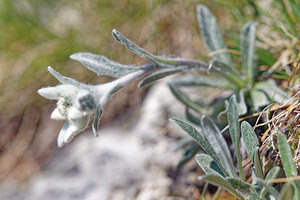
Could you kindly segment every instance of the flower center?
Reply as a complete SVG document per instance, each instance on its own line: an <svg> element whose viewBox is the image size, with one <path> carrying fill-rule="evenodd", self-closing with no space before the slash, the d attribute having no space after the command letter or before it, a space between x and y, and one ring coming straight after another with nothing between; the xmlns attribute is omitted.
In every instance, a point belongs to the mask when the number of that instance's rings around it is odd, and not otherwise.
<svg viewBox="0 0 300 200"><path fill-rule="evenodd" d="M79 98L78 99L80 105L80 109L83 110L94 110L96 108L96 104L92 95L88 94Z"/></svg>

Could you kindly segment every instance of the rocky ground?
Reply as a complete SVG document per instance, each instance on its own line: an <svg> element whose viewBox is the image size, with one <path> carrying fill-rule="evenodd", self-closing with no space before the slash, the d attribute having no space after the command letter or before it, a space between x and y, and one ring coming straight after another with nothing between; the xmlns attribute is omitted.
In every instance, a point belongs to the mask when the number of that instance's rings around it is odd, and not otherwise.
<svg viewBox="0 0 300 200"><path fill-rule="evenodd" d="M100 138L95 138L90 130L80 136L73 142L60 150L41 172L33 177L27 182L20 184L15 183L13 180L4 182L1 186L0 191L0 199L27 200L43 199L44 200L52 199L61 200L75 200L80 199L93 200L136 199L140 200L161 199L190 199L193 194L195 188L191 182L194 182L197 176L196 174L182 175L187 171L195 167L194 161L176 173L174 167L182 155L182 151L173 151L178 143L177 139L186 135L175 126L167 121L168 115L180 115L180 111L184 110L180 103L178 103L170 93L165 83L160 83L151 89L147 96L133 125L128 128L117 122L107 127L100 129Z"/></svg>

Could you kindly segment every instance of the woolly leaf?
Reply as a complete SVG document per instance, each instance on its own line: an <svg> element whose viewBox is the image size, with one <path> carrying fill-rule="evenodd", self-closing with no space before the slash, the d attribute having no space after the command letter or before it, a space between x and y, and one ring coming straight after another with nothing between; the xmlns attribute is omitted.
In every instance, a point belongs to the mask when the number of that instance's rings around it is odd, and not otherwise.
<svg viewBox="0 0 300 200"><path fill-rule="evenodd" d="M220 176L225 177L221 170L211 156L210 156L206 154L197 154L195 157L196 160L198 164L206 174L218 175L222 175Z"/></svg>
<svg viewBox="0 0 300 200"><path fill-rule="evenodd" d="M100 75L104 75L114 77L119 77L123 76L140 69L139 67L135 67L131 65L123 65L119 63L109 59L107 57L100 55L84 52L80 52L71 55L70 58L74 60L78 61L84 65L85 67L94 72L99 76Z"/></svg>
<svg viewBox="0 0 300 200"><path fill-rule="evenodd" d="M259 178L264 179L264 175L262 167L262 162L260 157L259 148L260 147L256 147L254 154L254 164L256 176Z"/></svg>
<svg viewBox="0 0 300 200"><path fill-rule="evenodd" d="M244 196L238 192L236 190L227 180L222 177L218 175L206 175L198 177L201 180L203 180L209 183L222 188L226 190L242 200L245 200Z"/></svg>
<svg viewBox="0 0 300 200"><path fill-rule="evenodd" d="M185 121L180 119L175 118L169 119L174 122L179 126L193 138L201 147L205 152L211 156L218 165L224 174L225 174L227 177L230 172L223 163L222 157L216 153L214 149L207 140L204 135L202 129L198 129L196 128L188 122Z"/></svg>
<svg viewBox="0 0 300 200"><path fill-rule="evenodd" d="M250 184L245 182L240 179L236 178L232 178L226 178L226 179L231 185L231 186L241 193L246 200L259 200L261 199L259 195L256 191L254 187Z"/></svg>
<svg viewBox="0 0 300 200"><path fill-rule="evenodd" d="M297 176L297 172L295 164L293 160L292 153L289 145L285 136L280 131L278 134L278 144L280 156L282 163L283 167L285 171L286 176L289 177Z"/></svg>
<svg viewBox="0 0 300 200"><path fill-rule="evenodd" d="M205 137L208 142L212 147L219 157L222 165L228 171L230 176L233 177L237 177L237 176L233 162L228 146L222 134L218 128L208 117L204 116L202 116L201 121L201 125L203 132L204 137Z"/></svg>
<svg viewBox="0 0 300 200"><path fill-rule="evenodd" d="M197 16L198 22L202 36L207 48L210 52L214 52L214 56L213 57L217 60L226 64L232 67L232 63L230 55L226 52L223 51L227 49L227 48L224 42L222 35L219 30L217 24L216 20L214 16L206 6L202 5L198 5L197 8ZM218 50L223 52L215 52L218 51Z"/></svg>
<svg viewBox="0 0 300 200"><path fill-rule="evenodd" d="M288 199L292 200L293 196L293 188L291 184L290 183L286 183L281 190L278 200L290 200Z"/></svg>
<svg viewBox="0 0 300 200"><path fill-rule="evenodd" d="M264 92L261 91L256 89L252 89L250 92L251 99L253 103L254 108L257 112L258 111L260 107L264 106L269 104L270 102Z"/></svg>
<svg viewBox="0 0 300 200"><path fill-rule="evenodd" d="M283 103L284 100L287 95L284 91L283 91L277 86L275 81L273 79L269 79L266 81L258 82L254 87L257 89L261 90L265 93L267 94L268 98L276 102Z"/></svg>
<svg viewBox="0 0 300 200"><path fill-rule="evenodd" d="M240 46L242 54L242 67L244 75L246 75L246 79L250 86L252 86L255 77L254 72L255 74L255 58L255 39L256 23L254 22L247 22L243 27L241 33L240 40Z"/></svg>
<svg viewBox="0 0 300 200"><path fill-rule="evenodd" d="M241 126L242 138L245 144L246 150L253 163L254 163L254 157L256 148L259 145L258 140L254 131L252 127L248 122L244 121L241 124Z"/></svg>
<svg viewBox="0 0 300 200"><path fill-rule="evenodd" d="M227 116L229 126L229 130L232 141L234 145L235 153L237 157L238 166L241 179L243 180L245 179L242 164L242 159L240 149L240 128L238 114L237 107L234 96L232 96L229 101Z"/></svg>
<svg viewBox="0 0 300 200"><path fill-rule="evenodd" d="M297 176L297 170L295 165L290 147L286 138L284 134L280 132L278 134L278 144L281 161L286 175L288 177L292 177ZM293 181L292 183L297 190L295 193L300 193L300 181Z"/></svg>

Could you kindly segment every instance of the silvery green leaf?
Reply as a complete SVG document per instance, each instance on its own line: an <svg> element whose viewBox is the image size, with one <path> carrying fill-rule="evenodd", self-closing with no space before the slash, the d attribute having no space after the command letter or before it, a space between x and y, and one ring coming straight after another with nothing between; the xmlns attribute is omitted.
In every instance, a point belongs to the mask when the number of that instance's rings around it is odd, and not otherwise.
<svg viewBox="0 0 300 200"><path fill-rule="evenodd" d="M256 69L255 56L255 42L256 36L255 38L256 27L256 23L254 22L247 22L243 27L241 32L240 41L240 46L242 54L242 67L244 75L246 75L246 79L250 86L253 84L255 76L254 74Z"/></svg>
<svg viewBox="0 0 300 200"><path fill-rule="evenodd" d="M232 141L234 145L235 152L237 159L239 170L240 176L243 181L245 179L242 164L242 158L240 150L240 131L239 118L238 114L237 107L234 96L232 96L229 101L227 116L229 126L229 130Z"/></svg>
<svg viewBox="0 0 300 200"><path fill-rule="evenodd" d="M78 61L84 65L85 67L94 72L99 76L100 75L104 75L114 77L120 77L128 74L135 71L139 70L141 68L130 65L124 65L109 59L103 55L99 55L85 52L81 52L70 55L72 56L69 57L74 60Z"/></svg>
<svg viewBox="0 0 300 200"><path fill-rule="evenodd" d="M181 67L167 68L160 69L152 73L146 77L139 83L138 87L143 87L143 86L151 84L155 81L165 77L173 74L176 73L188 70L189 68L185 66Z"/></svg>
<svg viewBox="0 0 300 200"><path fill-rule="evenodd" d="M274 179L277 178L279 174L281 169L279 168L281 167L275 166L267 173L267 174L265 179L268 180Z"/></svg>
<svg viewBox="0 0 300 200"><path fill-rule="evenodd" d="M279 195L276 189L274 188L269 184L262 179L258 178L257 179L257 183L261 185L263 188L264 193L268 193L267 192L271 195L274 196L275 199L278 199ZM265 197L261 195L262 198Z"/></svg>
<svg viewBox="0 0 300 200"><path fill-rule="evenodd" d="M256 176L259 178L264 179L264 175L262 167L262 162L260 156L259 147L256 147L255 153L254 156L254 164Z"/></svg>
<svg viewBox="0 0 300 200"><path fill-rule="evenodd" d="M208 73L212 72L213 73L219 74L224 76L224 75L228 77L229 76L235 76L239 77L241 76L237 69L224 63L217 60L212 60L210 63L211 66L210 67L208 70Z"/></svg>
<svg viewBox="0 0 300 200"><path fill-rule="evenodd" d="M258 140L253 128L252 127L248 122L244 121L241 124L241 128L242 138L245 144L246 150L253 163L254 163L254 159L256 147L259 145Z"/></svg>
<svg viewBox="0 0 300 200"><path fill-rule="evenodd" d="M177 87L170 83L168 85L171 91L175 97L185 105L190 108L199 113L202 113L203 109L203 107L199 104L190 99L189 96L188 96Z"/></svg>
<svg viewBox="0 0 300 200"><path fill-rule="evenodd" d="M61 83L67 85L72 85L76 87L87 89L89 89L87 85L81 83L73 79L62 75L58 72L53 69L52 67L48 66L48 71Z"/></svg>
<svg viewBox="0 0 300 200"><path fill-rule="evenodd" d="M203 133L202 129L198 129L188 122L180 119L175 118L169 119L174 122L179 126L193 138L201 147L205 152L211 156L218 165L222 171L225 175L226 176L228 176L229 173L223 164L219 155L217 155L213 148L207 140L203 134Z"/></svg>
<svg viewBox="0 0 300 200"><path fill-rule="evenodd" d="M203 180L209 183L222 188L226 190L242 200L245 200L244 196L237 191L236 190L226 179L218 175L214 175L210 174L212 175L204 175L199 177L198 176L199 180Z"/></svg>
<svg viewBox="0 0 300 200"><path fill-rule="evenodd" d="M297 176L298 173L297 172L296 166L294 162L292 154L291 149L287 140L284 134L280 132L279 131L277 140L280 156L280 157L285 173L287 177L292 177ZM295 193L300 193L300 181L293 181L292 183L297 190Z"/></svg>
<svg viewBox="0 0 300 200"><path fill-rule="evenodd" d="M134 53L142 57L146 58L150 60L157 65L161 67L187 67L191 70L198 70L196 71L206 72L209 68L209 64L204 62L190 59L181 58L173 57L169 57L157 56L152 54L146 50L140 47L121 34L121 33L114 29L112 32L112 34L116 41L123 45L128 49Z"/></svg>
<svg viewBox="0 0 300 200"><path fill-rule="evenodd" d="M290 199L292 200L293 198L293 188L291 184L292 183L287 182L289 183L285 183L281 190L278 200L286 200Z"/></svg>
<svg viewBox="0 0 300 200"><path fill-rule="evenodd" d="M214 150L218 156L222 165L228 172L231 177L237 177L236 171L233 162L228 146L222 134L218 128L208 117L204 116L202 116L201 120L201 124L203 135Z"/></svg>
<svg viewBox="0 0 300 200"><path fill-rule="evenodd" d="M181 167L195 156L201 148L200 147L197 143L193 142L190 146L184 153L182 157L180 159L176 167L177 169L181 168Z"/></svg>
<svg viewBox="0 0 300 200"><path fill-rule="evenodd" d="M269 98L270 99L276 102L283 103L284 103L284 100L287 95L286 92L285 92L278 87L276 83L273 79L268 79L268 80L256 83L254 87L257 89L261 90L266 93Z"/></svg>
<svg viewBox="0 0 300 200"><path fill-rule="evenodd" d="M246 200L261 200L260 196L259 195L256 191L254 187L250 184L245 182L240 179L231 177L226 178L226 179L231 185L232 187L239 191L239 193L241 193L245 199Z"/></svg>
<svg viewBox="0 0 300 200"><path fill-rule="evenodd" d="M237 104L237 108L239 115L243 115L247 113L247 106L245 102L244 95L245 90L243 89L241 89L236 99Z"/></svg>
<svg viewBox="0 0 300 200"><path fill-rule="evenodd" d="M227 48L225 44L222 36L218 28L216 20L212 13L209 10L206 6L202 5L198 5L197 8L197 16L198 22L202 36L207 48L210 52L215 52L219 50L226 50ZM217 60L226 64L232 67L232 63L230 55L226 52L222 51L223 52L216 53L213 57Z"/></svg>
<svg viewBox="0 0 300 200"><path fill-rule="evenodd" d="M297 182L293 182L293 185L292 183L294 190L294 194L292 200L299 200L300 198L300 190L299 192L300 188L299 181Z"/></svg>
<svg viewBox="0 0 300 200"><path fill-rule="evenodd" d="M156 56L152 54L146 50L140 47L130 40L124 36L118 31L114 29L112 30L112 34L115 40L126 47L131 51L136 54L140 56L148 59L157 64L161 66L168 67L176 65L176 61L171 60L163 57Z"/></svg>
<svg viewBox="0 0 300 200"><path fill-rule="evenodd" d="M234 85L226 80L218 78L219 79L212 77L197 75L186 75L188 76L183 76L176 78L173 82L172 80L172 84L176 85L185 86L204 86L220 88L229 89L234 89L235 87Z"/></svg>
<svg viewBox="0 0 300 200"><path fill-rule="evenodd" d="M195 157L196 160L198 164L206 174L218 175L224 177L225 177L221 170L218 166L216 162L214 161L212 157L206 154L197 154Z"/></svg>
<svg viewBox="0 0 300 200"><path fill-rule="evenodd" d="M281 167L275 166L267 173L265 180L269 180L277 178L279 174L281 169L279 168ZM267 190L265 187L261 190L260 196L261 194L261 197L264 197L268 191ZM268 185L272 186L272 183L268 184Z"/></svg>
<svg viewBox="0 0 300 200"><path fill-rule="evenodd" d="M260 107L264 106L269 104L270 102L264 92L261 91L256 89L252 89L250 92L250 94L253 104L255 110L258 111Z"/></svg>
<svg viewBox="0 0 300 200"><path fill-rule="evenodd" d="M285 135L280 132L278 134L278 144L280 156L285 172L286 176L289 177L297 176L297 170L295 165L290 147L285 136Z"/></svg>

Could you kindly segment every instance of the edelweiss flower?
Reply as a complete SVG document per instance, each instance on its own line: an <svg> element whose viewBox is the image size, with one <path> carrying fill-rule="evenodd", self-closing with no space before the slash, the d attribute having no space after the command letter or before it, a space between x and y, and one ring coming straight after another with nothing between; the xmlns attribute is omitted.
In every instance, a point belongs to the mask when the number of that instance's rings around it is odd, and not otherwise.
<svg viewBox="0 0 300 200"><path fill-rule="evenodd" d="M78 134L88 126L91 115L95 114L93 125L93 131L96 137L97 136L98 124L102 114L102 109L112 95L146 72L154 66L150 65L142 69L133 72L113 81L104 84L96 85L86 85L68 77L63 76L50 67L48 67L48 71L62 84L52 87L47 87L39 89L38 92L41 96L51 100L57 100L57 106L51 114L51 119L58 120L66 120L64 125L59 134L57 141L58 147L61 147L68 143Z"/></svg>

